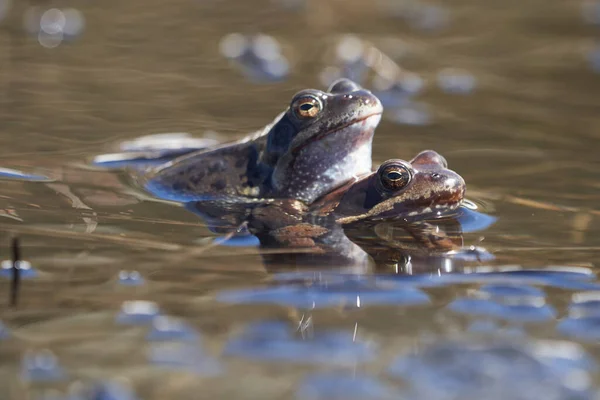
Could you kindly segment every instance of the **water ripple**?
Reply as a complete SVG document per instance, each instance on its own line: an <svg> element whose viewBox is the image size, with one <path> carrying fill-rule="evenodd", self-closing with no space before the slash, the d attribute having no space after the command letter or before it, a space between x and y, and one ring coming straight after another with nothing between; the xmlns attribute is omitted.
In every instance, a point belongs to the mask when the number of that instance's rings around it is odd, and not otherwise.
<svg viewBox="0 0 600 400"><path fill-rule="evenodd" d="M344 306L361 307L371 305L413 305L430 303L429 296L417 288L409 287L402 287L366 279L348 279L335 282L315 282L310 286L288 285L240 290L223 291L217 295L217 300L222 302L247 304L256 303L271 303L279 305L308 309L338 306Z"/></svg>
<svg viewBox="0 0 600 400"><path fill-rule="evenodd" d="M376 355L376 349L374 343L358 340L351 334L341 331L334 331L316 332L308 338L304 338L293 335L293 331L283 322L264 322L249 326L240 336L230 340L223 351L225 355L249 358L265 361L283 361L293 363L312 363L345 366L352 366L357 363L368 362L374 359Z"/></svg>
<svg viewBox="0 0 600 400"><path fill-rule="evenodd" d="M202 349L197 346L186 343L160 343L151 345L148 353L148 357L150 362L159 367L170 369L181 370L204 376L212 376L217 375L223 372L221 365L213 358L206 354Z"/></svg>
<svg viewBox="0 0 600 400"><path fill-rule="evenodd" d="M28 351L22 359L21 370L21 377L24 381L33 382L52 382L62 380L66 378L66 373L59 364L56 356L50 350Z"/></svg>
<svg viewBox="0 0 600 400"><path fill-rule="evenodd" d="M31 181L41 181L43 182L52 181L52 179L48 177L41 175L35 174L31 174L16 170L12 169L4 168L0 168L0 178L13 179Z"/></svg>
<svg viewBox="0 0 600 400"><path fill-rule="evenodd" d="M167 316L158 316L153 319L151 328L146 335L146 339L149 341L182 341L197 342L200 337L198 333L184 322Z"/></svg>
<svg viewBox="0 0 600 400"><path fill-rule="evenodd" d="M155 317L159 315L159 309L156 303L148 301L125 301L119 313L116 318L116 322L119 324L148 324L152 322Z"/></svg>
<svg viewBox="0 0 600 400"><path fill-rule="evenodd" d="M432 400L444 400L484 398L489 400L502 399L523 400L537 398L548 400L579 399L593 399L590 388L591 380L588 372L591 367L588 362L589 358L580 346L561 342L476 344L447 342L439 343L423 349L417 354L399 357L390 368L390 374L400 377L410 384L414 397Z"/></svg>
<svg viewBox="0 0 600 400"><path fill-rule="evenodd" d="M301 400L360 400L365 399L380 400L384 400L400 399L399 394L390 387L379 380L375 378L366 376L355 376L347 374L337 373L323 373L308 376L302 381L296 394L296 399Z"/></svg>
<svg viewBox="0 0 600 400"><path fill-rule="evenodd" d="M34 278L38 276L38 271L32 267L31 263L27 261L17 261L16 264L17 267L20 271L20 279L27 279ZM10 260L3 260L0 264L0 277L9 278L13 277L13 262Z"/></svg>

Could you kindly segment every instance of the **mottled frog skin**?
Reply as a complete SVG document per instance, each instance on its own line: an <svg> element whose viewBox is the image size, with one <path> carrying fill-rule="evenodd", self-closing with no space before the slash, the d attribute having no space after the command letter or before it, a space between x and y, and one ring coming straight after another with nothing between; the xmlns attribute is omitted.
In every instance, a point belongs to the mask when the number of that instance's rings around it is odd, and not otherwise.
<svg viewBox="0 0 600 400"><path fill-rule="evenodd" d="M161 198L181 202L190 202L223 199L260 202L262 198L290 198L302 201L308 204L354 177L371 171L371 150L374 131L380 121L383 108L378 98L349 79L340 79L331 85L327 92L314 89L303 90L294 96L289 107L264 129L239 141L185 155L145 172L138 180L147 190Z"/></svg>
<svg viewBox="0 0 600 400"><path fill-rule="evenodd" d="M423 151L409 162L397 159L386 161L375 171L357 178L321 197L310 205L295 199L274 199L258 204L244 204L237 202L198 202L191 209L204 215L222 216L223 227L228 226L230 230L245 221L249 232L258 237L263 249L286 249L286 253L271 254L267 253L262 256L266 265L301 265L308 266L356 265L365 266L370 255L385 263L387 257L396 260L405 249L413 254L424 255L447 252L463 244L454 237L449 237L444 230L436 230L437 221L449 215L461 205L465 192L465 182L461 176L448 168L445 159L435 151ZM393 222L403 228L411 240L406 240L397 247L391 244L381 246L379 242L365 241L360 238L377 236L376 224ZM356 245L354 236L360 239L361 246ZM346 234L350 229L352 236Z"/></svg>
<svg viewBox="0 0 600 400"><path fill-rule="evenodd" d="M334 215L336 222L343 225L368 221L399 219L409 222L426 217L435 217L456 209L461 203L464 197L466 186L464 179L457 173L449 169L446 160L439 154L431 150L427 150L420 153L409 162L398 159L389 160L380 165L378 170L340 187L324 196L311 206L312 213L316 215Z"/></svg>

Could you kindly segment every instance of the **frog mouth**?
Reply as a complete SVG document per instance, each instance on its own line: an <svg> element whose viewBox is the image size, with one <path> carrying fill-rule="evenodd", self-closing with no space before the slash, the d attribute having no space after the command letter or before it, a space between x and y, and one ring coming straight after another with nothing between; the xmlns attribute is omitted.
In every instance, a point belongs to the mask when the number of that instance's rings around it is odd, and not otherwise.
<svg viewBox="0 0 600 400"><path fill-rule="evenodd" d="M339 131L343 131L350 127L353 127L360 124L366 127L360 131L360 137L364 138L371 137L380 120L381 120L382 112L375 112L353 120L329 130L322 132L317 135L293 148L291 153L296 154L300 152L305 148L316 142L320 141L324 138L334 134Z"/></svg>

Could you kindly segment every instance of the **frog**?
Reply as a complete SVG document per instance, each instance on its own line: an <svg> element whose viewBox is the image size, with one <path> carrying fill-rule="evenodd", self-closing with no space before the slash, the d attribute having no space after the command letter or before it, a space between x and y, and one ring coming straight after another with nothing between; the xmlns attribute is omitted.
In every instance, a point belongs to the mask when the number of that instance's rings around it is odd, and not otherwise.
<svg viewBox="0 0 600 400"><path fill-rule="evenodd" d="M370 257L383 265L399 258L405 250L416 256L438 255L461 248L462 242L451 216L463 203L467 184L460 175L449 168L446 159L434 150L424 150L409 161L391 159L384 162L374 171L361 175L325 194L311 204L307 204L297 199L273 199L258 205L251 206L229 203L228 205L200 202L194 205L195 210L205 214L226 208L230 226L240 223L245 224L249 232L257 237L264 252L263 259L265 266L281 265L312 266L325 265L366 266ZM379 225L391 222L405 230L412 239L404 243L384 244L361 240L365 233L376 233ZM281 252L271 253L270 249L286 249L285 253ZM442 225L450 229L435 229Z"/></svg>
<svg viewBox="0 0 600 400"><path fill-rule="evenodd" d="M187 153L132 175L135 183L159 198L184 203L213 200L250 201L260 202L265 198L293 198L308 204L355 177L371 171L372 165L371 157L374 132L381 119L383 108L379 99L370 92L349 79L341 78L331 84L327 90L309 89L302 90L293 96L288 107L264 128L240 140Z"/></svg>

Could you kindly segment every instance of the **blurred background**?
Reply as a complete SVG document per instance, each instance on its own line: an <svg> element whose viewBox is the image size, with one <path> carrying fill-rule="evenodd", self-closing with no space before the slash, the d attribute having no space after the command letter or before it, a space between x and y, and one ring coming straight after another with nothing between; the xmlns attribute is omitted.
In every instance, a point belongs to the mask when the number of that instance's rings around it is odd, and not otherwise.
<svg viewBox="0 0 600 400"><path fill-rule="evenodd" d="M398 393L362 375L383 376L391 359L370 354L372 341L396 352L418 348L416 340L464 337L472 323L487 333L515 329L525 347L498 347L482 353L455 345L427 350L411 373L397 365L394 374L414 382L410 397L434 399L482 398L474 376L485 373L489 398L533 398L546 389L549 398L593 398L598 386L594 368L597 348L582 344L599 339L597 298L576 295L581 290L596 291L594 265L600 252L600 182L598 178L600 142L600 2L593 0L508 0L503 2L399 0L233 0L105 1L0 0L0 167L49 176L53 182L2 181L0 188L0 258L8 258L8 233L18 233L22 239L24 257L30 262L17 309L8 309L8 299L0 299L0 389L5 399L120 399L143 398L353 398L398 398ZM154 133L183 132L220 141L234 140L264 126L287 107L294 93L308 87L323 89L338 76L350 76L379 96L386 110L374 139L374 164L390 158L409 159L425 148L438 151L467 182L469 198L499 221L488 230L465 235L465 244L481 244L498 256L496 263L541 268L558 265L575 266L590 285L521 294L537 304L528 316L503 313L481 322L473 307L446 309L457 298L487 291L478 286L445 285L426 293L430 301L418 309L388 306L347 311L329 307L319 311L318 326L338 329L340 335L310 342L314 347L296 347L275 341L285 356L262 364L270 352L256 341L283 340L282 325L260 326L249 334L255 341L230 344L229 338L250 323L273 319L304 323L318 319L297 306L291 318L289 306L225 306L215 301L216 292L233 287L260 286L272 278L262 269L257 249L218 246L205 251L201 247L215 239L198 218L181 208L143 198L124 187L118 173L93 170L87 166L92 156L114 150L119 142ZM152 316L159 311L183 319L195 335L203 334L203 349L149 347L147 326L115 323L115 316ZM558 346L542 340L562 340L561 357L577 367L579 381L557 379L567 373L541 355ZM465 380L435 368L440 359L465 368L488 363L499 367L489 373L470 369ZM516 361L506 355L506 348L527 359L519 376L497 372ZM341 372L300 383L306 373L341 367ZM444 378L455 391L428 391ZM581 303L586 303L583 323L570 314ZM241 356L222 360L228 342ZM292 361L301 354L316 355L300 367ZM356 332L371 344L356 350ZM397 390L410 386L386 377ZM88 393L95 384L100 386L97 398ZM0 282L2 293L8 292L8 279ZM173 321L159 320L158 332ZM326 360L345 359L335 367ZM349 388L347 392L330 392L339 387ZM566 317L568 328L557 328ZM511 393L505 382L515 383Z"/></svg>

